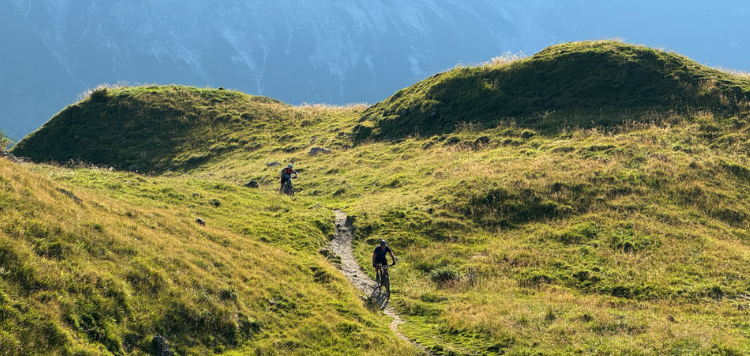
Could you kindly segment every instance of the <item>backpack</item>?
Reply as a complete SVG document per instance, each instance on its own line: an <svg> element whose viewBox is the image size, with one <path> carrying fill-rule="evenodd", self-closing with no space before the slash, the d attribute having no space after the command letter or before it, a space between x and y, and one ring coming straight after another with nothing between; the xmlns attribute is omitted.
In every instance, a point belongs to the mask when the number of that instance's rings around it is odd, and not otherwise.
<svg viewBox="0 0 750 356"><path fill-rule="evenodd" d="M287 175L291 175L293 173L293 169L287 167L282 170L282 174Z"/></svg>

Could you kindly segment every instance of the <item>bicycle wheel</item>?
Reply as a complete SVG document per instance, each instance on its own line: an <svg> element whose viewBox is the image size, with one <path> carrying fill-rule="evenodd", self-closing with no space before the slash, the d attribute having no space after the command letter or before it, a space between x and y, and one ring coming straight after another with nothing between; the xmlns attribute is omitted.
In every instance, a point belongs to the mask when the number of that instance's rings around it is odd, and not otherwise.
<svg viewBox="0 0 750 356"><path fill-rule="evenodd" d="M385 286L387 294L390 295L390 286L389 275L387 271L388 270L384 270L382 279L383 281L383 286Z"/></svg>
<svg viewBox="0 0 750 356"><path fill-rule="evenodd" d="M288 182L284 185L284 193L291 197L294 194L293 189L293 188L290 181L286 181Z"/></svg>

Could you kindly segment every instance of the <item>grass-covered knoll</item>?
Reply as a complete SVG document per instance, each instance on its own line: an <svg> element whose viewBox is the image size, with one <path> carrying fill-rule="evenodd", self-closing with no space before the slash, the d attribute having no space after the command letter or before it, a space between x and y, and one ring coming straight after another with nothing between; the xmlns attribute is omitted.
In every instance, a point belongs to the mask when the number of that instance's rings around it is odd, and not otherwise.
<svg viewBox="0 0 750 356"><path fill-rule="evenodd" d="M259 150L265 145L280 151L294 151L304 144L294 136L294 129L312 124L312 119L323 120L328 116L349 115L355 107L347 108L293 107L269 98L220 89L203 89L180 86L140 86L136 87L99 88L84 99L66 108L16 145L12 152L18 156L28 157L37 162L53 162L64 163L71 160L145 172L160 172L192 168L227 153L239 150L249 152Z"/></svg>
<svg viewBox="0 0 750 356"><path fill-rule="evenodd" d="M369 108L363 115L361 125L355 129L358 139L451 133L459 123L471 123L492 127L499 122L514 121L520 126L549 131L555 131L567 127L611 126L627 120L647 120L658 114L670 111L679 112L705 110L724 115L730 115L750 105L750 80L745 76L735 75L706 67L678 54L614 41L566 43L552 46L528 58L508 62L504 61L477 66L460 67L434 76L399 91L389 98Z"/></svg>
<svg viewBox="0 0 750 356"><path fill-rule="evenodd" d="M94 169L69 169L40 166L20 166L0 159L0 355L152 355L151 338L157 333L165 336L179 356L220 354L287 355L416 354L416 350L390 334L385 317L367 309L346 280L316 252L327 240L333 226L330 211L310 209L262 192L236 189L224 183L189 179L165 179ZM205 228L193 222L198 215L207 221Z"/></svg>

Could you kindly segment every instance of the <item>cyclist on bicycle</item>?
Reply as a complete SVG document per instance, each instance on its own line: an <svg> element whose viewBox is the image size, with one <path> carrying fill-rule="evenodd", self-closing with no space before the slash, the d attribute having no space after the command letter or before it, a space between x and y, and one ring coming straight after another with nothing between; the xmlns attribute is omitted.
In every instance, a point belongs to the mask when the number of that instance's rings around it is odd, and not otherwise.
<svg viewBox="0 0 750 356"><path fill-rule="evenodd" d="M281 174L281 184L280 188L279 193L283 193L283 189L286 182L291 180L292 178L292 173L296 179L298 175L297 172L293 169L293 165L291 162L286 168L282 169Z"/></svg>
<svg viewBox="0 0 750 356"><path fill-rule="evenodd" d="M381 240L379 244L376 248L373 255L373 266L376 270L376 275L379 275L380 265L383 264L388 265L387 258L387 254L391 254L390 255L393 261L393 265L395 266L396 260L391 250L387 245L386 240Z"/></svg>

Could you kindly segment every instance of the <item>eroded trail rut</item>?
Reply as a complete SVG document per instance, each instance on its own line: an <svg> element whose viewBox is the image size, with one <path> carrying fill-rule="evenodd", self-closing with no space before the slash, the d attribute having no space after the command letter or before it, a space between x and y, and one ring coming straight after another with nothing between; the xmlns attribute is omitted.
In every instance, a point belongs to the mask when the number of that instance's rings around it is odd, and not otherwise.
<svg viewBox="0 0 750 356"><path fill-rule="evenodd" d="M430 355L434 355L422 346L406 337L397 327L404 322L392 308L388 306L390 296L385 292L385 288L378 288L376 282L371 279L365 274L357 263L353 253L353 228L347 217L346 213L339 210L335 210L335 235L334 239L330 244L332 252L341 257L341 264L340 268L344 275L349 279L351 283L370 297L373 303L387 315L393 318L390 324L390 330L400 338L418 347Z"/></svg>

